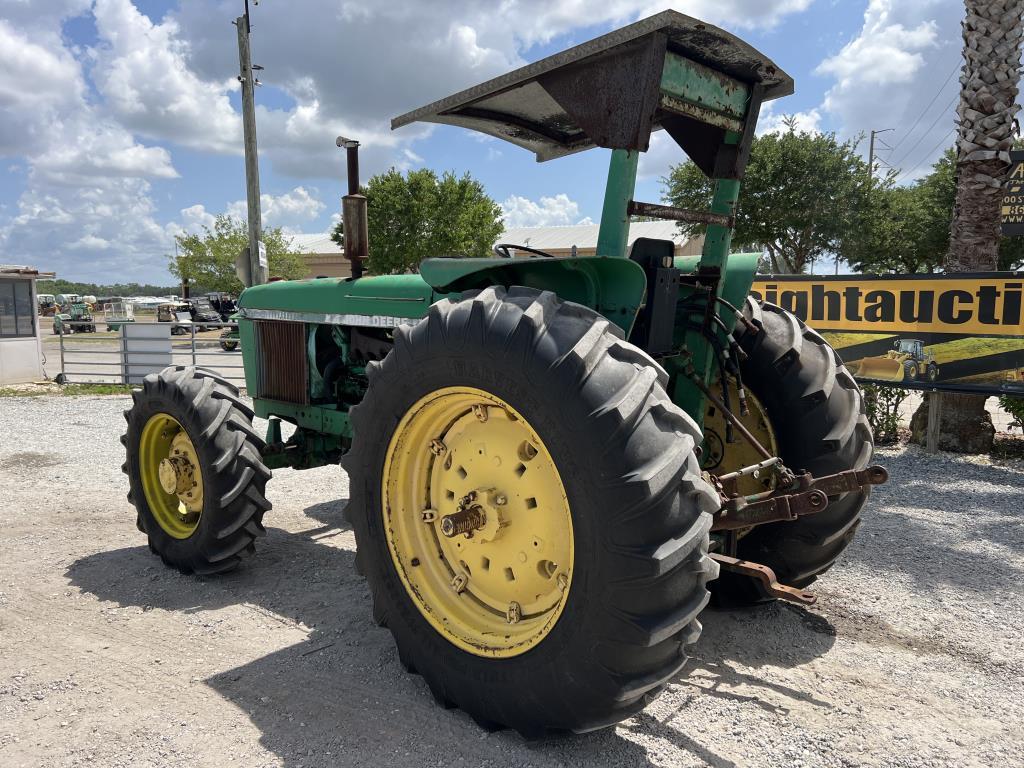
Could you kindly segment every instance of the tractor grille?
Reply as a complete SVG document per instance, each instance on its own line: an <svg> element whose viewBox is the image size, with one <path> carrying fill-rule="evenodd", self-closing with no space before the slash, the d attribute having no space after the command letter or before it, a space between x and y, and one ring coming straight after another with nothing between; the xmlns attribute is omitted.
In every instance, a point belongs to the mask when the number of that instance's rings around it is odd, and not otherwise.
<svg viewBox="0 0 1024 768"><path fill-rule="evenodd" d="M254 320L256 346L258 351L257 366L257 397L299 404L309 404L308 368L306 356L306 327L304 323L273 320Z"/></svg>

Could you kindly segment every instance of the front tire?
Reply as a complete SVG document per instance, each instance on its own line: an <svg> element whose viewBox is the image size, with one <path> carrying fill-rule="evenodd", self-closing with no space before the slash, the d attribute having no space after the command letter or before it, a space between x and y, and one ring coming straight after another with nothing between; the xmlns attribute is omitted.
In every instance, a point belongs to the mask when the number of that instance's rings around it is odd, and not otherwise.
<svg viewBox="0 0 1024 768"><path fill-rule="evenodd" d="M873 441L860 389L834 349L821 336L791 313L773 304L748 299L744 308L744 320L733 334L747 357L741 368L744 384L764 407L783 463L793 471L809 471L816 477L869 466L873 453ZM804 589L829 568L852 541L870 490L865 488L831 498L826 510L791 521L760 525L738 540L737 557L770 566L782 583ZM755 603L771 599L753 579L725 572L711 587L721 604Z"/></svg>
<svg viewBox="0 0 1024 768"><path fill-rule="evenodd" d="M261 517L271 506L264 493L271 473L260 458L263 441L250 424L253 413L240 399L236 388L220 376L204 369L178 366L145 377L142 388L132 392L133 406L124 413L128 429L121 439L128 455L122 470L129 476L129 500L137 509L137 527L148 536L150 549L167 565L185 573L209 574L229 571L254 551L254 540L265 534Z"/></svg>
<svg viewBox="0 0 1024 768"><path fill-rule="evenodd" d="M717 574L717 565L707 557L708 533L717 496L701 478L694 449L701 439L696 425L665 394L666 373L602 317L589 309L531 289L491 287L460 301L441 300L418 325L396 329L394 350L381 362L368 365L369 390L353 411L354 449L342 460L352 479L348 513L358 544L357 565L370 584L375 619L392 631L402 664L422 675L439 703L460 706L482 725L511 727L530 737L554 730L585 731L615 723L643 708L685 663L684 645L695 642L701 628L696 618L708 600L707 581ZM566 586L556 605L528 635L491 630L529 620L527 613L506 620L487 600L501 589L478 569L506 574L506 597L516 594L516 560L506 565L502 543L543 529L558 531L554 519L564 507L569 517L570 568L562 561L550 573ZM498 532L480 529L476 536L492 536L493 550L467 540L479 557L448 560L453 542L437 533L438 520L455 511L457 499L473 483L480 472L481 492L504 497ZM501 469L506 461L526 480L536 459L543 459L547 486L524 504L519 486ZM424 403L455 396L434 430L413 428ZM517 459L500 450L499 428L537 436L537 446L520 445ZM454 591L442 595L443 581L427 573L445 566ZM404 455L408 471L389 476L384 472ZM565 492L560 503L550 478L556 476ZM531 556L509 551L529 568ZM533 589L515 602L533 602ZM479 632L465 617L478 616Z"/></svg>

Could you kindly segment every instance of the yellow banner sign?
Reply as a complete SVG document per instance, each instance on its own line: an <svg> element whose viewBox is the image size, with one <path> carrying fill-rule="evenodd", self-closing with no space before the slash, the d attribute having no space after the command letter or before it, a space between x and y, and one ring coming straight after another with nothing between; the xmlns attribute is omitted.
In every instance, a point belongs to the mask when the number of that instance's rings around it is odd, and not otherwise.
<svg viewBox="0 0 1024 768"><path fill-rule="evenodd" d="M889 276L854 276L820 277L811 276L757 277L751 290L757 298L779 305L792 312L818 331L844 331L870 333L918 333L959 334L973 336L1024 336L1022 301L1024 294L1024 273L974 273L969 275Z"/></svg>

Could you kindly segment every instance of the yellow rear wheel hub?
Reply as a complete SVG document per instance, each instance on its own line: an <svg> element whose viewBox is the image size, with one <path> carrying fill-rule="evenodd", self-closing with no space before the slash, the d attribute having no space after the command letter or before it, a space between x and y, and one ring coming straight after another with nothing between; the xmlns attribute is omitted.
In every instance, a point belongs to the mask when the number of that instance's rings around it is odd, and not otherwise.
<svg viewBox="0 0 1024 768"><path fill-rule="evenodd" d="M138 457L142 485L148 506L155 520L166 533L174 538L186 539L196 531L203 508L203 483L198 454L186 431L175 418L165 413L157 413L145 423L141 434Z"/></svg>
<svg viewBox="0 0 1024 768"><path fill-rule="evenodd" d="M539 435L521 415L502 399L476 388L452 387L435 391L412 406L398 424L387 451L382 482L384 530L394 565L411 599L432 627L457 647L483 657L510 657L523 653L541 642L553 628L566 603L572 580L574 545L570 508L557 467Z"/></svg>
<svg viewBox="0 0 1024 768"><path fill-rule="evenodd" d="M727 431L725 415L708 400L704 420L704 440L701 464L703 468L718 476L757 464L764 459L748 441L734 431L733 442L726 442ZM772 455L778 456L777 441L765 407L753 394L746 390L748 414L744 416L739 415L739 394L735 383L729 382L732 410L739 420ZM756 477L752 475L744 476L737 481L736 492L745 496L763 492L775 486L774 474L769 470L765 470Z"/></svg>

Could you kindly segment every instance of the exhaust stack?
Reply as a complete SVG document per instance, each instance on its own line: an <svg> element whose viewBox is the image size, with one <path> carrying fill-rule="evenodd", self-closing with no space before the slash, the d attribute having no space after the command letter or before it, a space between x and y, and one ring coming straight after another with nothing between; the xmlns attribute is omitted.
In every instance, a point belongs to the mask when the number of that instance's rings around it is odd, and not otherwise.
<svg viewBox="0 0 1024 768"><path fill-rule="evenodd" d="M351 265L352 278L361 278L363 271L363 263L368 257L368 210L366 197L359 193L358 141L340 136L336 140L336 146L346 149L347 159L348 193L342 199L342 216L344 235L344 252Z"/></svg>

